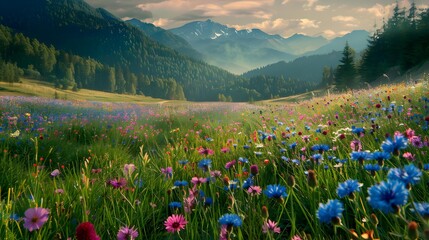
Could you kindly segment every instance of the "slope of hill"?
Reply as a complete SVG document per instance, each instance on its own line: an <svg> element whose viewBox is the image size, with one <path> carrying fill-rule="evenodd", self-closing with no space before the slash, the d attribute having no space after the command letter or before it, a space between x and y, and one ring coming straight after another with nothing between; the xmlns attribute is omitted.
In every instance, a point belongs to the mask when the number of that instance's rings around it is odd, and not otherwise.
<svg viewBox="0 0 429 240"><path fill-rule="evenodd" d="M192 58L199 59L203 59L203 55L197 51L184 39L176 35L171 32L156 26L150 23L146 23L141 21L137 19L131 19L126 21L128 23L136 27L144 32L148 36L157 42L173 49L183 54Z"/></svg>
<svg viewBox="0 0 429 240"><path fill-rule="evenodd" d="M238 79L238 77L223 70L184 56L173 50L157 43L147 37L139 30L119 20L105 10L93 8L82 0L19 0L15 1L0 1L0 23L10 27L16 31L45 43L54 45L57 49L67 51L85 57L90 57L108 65L116 67L125 73L132 73L141 78L142 86L137 86L137 91L143 91L156 90L165 94L164 85L177 85L178 92L182 88L188 100L216 100L218 93ZM131 81L128 77L123 81Z"/></svg>
<svg viewBox="0 0 429 240"><path fill-rule="evenodd" d="M330 54L307 56L298 58L293 61L289 62L282 61L260 68L244 73L243 76L248 78L257 76L261 75L270 76L282 76L286 78L290 78L297 79L303 81L309 82L316 83L320 82L322 78L322 72L324 67L336 67L339 63L342 56L342 52L331 52Z"/></svg>

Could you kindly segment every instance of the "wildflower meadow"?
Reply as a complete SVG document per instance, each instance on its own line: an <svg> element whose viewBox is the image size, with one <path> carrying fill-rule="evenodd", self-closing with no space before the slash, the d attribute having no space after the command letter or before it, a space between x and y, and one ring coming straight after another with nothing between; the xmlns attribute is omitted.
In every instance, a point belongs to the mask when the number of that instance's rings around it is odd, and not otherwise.
<svg viewBox="0 0 429 240"><path fill-rule="evenodd" d="M297 103L278 102L242 103L177 103L153 104L108 103L58 100L30 97L0 97L0 239L274 239L429 239L429 136L429 93L428 78L423 78L411 83L403 83L319 97Z"/></svg>

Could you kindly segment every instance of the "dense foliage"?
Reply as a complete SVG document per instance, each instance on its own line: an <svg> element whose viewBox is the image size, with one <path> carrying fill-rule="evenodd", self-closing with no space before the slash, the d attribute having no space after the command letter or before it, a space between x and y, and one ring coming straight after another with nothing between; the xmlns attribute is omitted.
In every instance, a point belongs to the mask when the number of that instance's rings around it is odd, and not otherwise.
<svg viewBox="0 0 429 240"><path fill-rule="evenodd" d="M424 9L420 14L414 2L409 10L400 9L398 5L394 8L393 14L389 20L384 24L382 28L376 31L369 41L368 47L364 53L361 61L359 71L362 77L366 81L372 81L382 76L392 67L400 66L403 71L407 70L429 59L429 9Z"/></svg>

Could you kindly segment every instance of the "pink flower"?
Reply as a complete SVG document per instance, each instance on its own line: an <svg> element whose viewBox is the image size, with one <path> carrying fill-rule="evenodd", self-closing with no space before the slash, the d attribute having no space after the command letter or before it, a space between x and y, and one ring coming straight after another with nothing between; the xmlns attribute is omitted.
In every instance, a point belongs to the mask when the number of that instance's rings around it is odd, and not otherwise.
<svg viewBox="0 0 429 240"><path fill-rule="evenodd" d="M202 147L198 149L199 154L204 155L213 155L214 153L215 152L211 149L205 148L203 148Z"/></svg>
<svg viewBox="0 0 429 240"><path fill-rule="evenodd" d="M24 221L24 228L28 229L31 233L34 230L40 229L48 220L49 216L49 209L41 208L36 208L30 208L25 211L24 216L25 214Z"/></svg>
<svg viewBox="0 0 429 240"><path fill-rule="evenodd" d="M172 214L174 215L169 216L165 222L164 223L165 226L167 231L172 233L177 232L178 232L183 229L184 229L187 223L186 219L182 216L184 215L178 215Z"/></svg>
<svg viewBox="0 0 429 240"><path fill-rule="evenodd" d="M97 234L93 225L89 222L84 222L80 224L79 224L77 228L76 229L76 239L79 240L100 240L100 238Z"/></svg>
<svg viewBox="0 0 429 240"><path fill-rule="evenodd" d="M194 185L201 184L207 182L207 179L202 177L201 178L195 177L194 176L191 180L191 181Z"/></svg>
<svg viewBox="0 0 429 240"><path fill-rule="evenodd" d="M134 172L136 168L134 164L126 164L125 163L124 168L123 170L125 175L130 175Z"/></svg>
<svg viewBox="0 0 429 240"><path fill-rule="evenodd" d="M221 227L220 236L219 240L227 240L228 238L228 234L227 225L222 225Z"/></svg>
<svg viewBox="0 0 429 240"><path fill-rule="evenodd" d="M250 195L254 196L256 195L260 195L262 191L261 187L257 186L250 186L247 191Z"/></svg>
<svg viewBox="0 0 429 240"><path fill-rule="evenodd" d="M350 146L352 150L353 151L354 151L358 152L362 150L362 145L360 141L355 139L356 140L352 140L350 144Z"/></svg>
<svg viewBox="0 0 429 240"><path fill-rule="evenodd" d="M411 153L409 152L405 152L403 155L404 158L410 161L414 161L415 160L415 156Z"/></svg>
<svg viewBox="0 0 429 240"><path fill-rule="evenodd" d="M291 240L302 240L302 238L300 236L296 235L294 236L293 236Z"/></svg>
<svg viewBox="0 0 429 240"><path fill-rule="evenodd" d="M226 153L230 151L231 150L227 147L223 147L221 150L222 153Z"/></svg>
<svg viewBox="0 0 429 240"><path fill-rule="evenodd" d="M263 224L262 229L263 233L273 232L274 233L280 233L281 230L280 227L278 227L276 222L269 220Z"/></svg>
<svg viewBox="0 0 429 240"><path fill-rule="evenodd" d="M51 178L52 177L55 177L59 175L60 173L61 172L57 169L56 169L54 170L50 173Z"/></svg>
<svg viewBox="0 0 429 240"><path fill-rule="evenodd" d="M138 236L138 231L132 227L133 228L125 227L121 227L118 232L117 237L118 240L132 240L137 238Z"/></svg>
<svg viewBox="0 0 429 240"><path fill-rule="evenodd" d="M236 161L237 160L233 160L231 161L226 163L225 166L226 169L229 169L235 165Z"/></svg>

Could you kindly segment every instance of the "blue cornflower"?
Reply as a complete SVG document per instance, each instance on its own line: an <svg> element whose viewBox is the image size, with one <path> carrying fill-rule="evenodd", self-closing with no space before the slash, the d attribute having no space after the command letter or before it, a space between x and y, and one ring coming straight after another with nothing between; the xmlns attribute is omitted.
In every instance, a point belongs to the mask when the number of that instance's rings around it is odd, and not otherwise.
<svg viewBox="0 0 429 240"><path fill-rule="evenodd" d="M404 183L399 181L393 181L389 180L388 182L384 181L377 185L374 185L368 189L369 195L367 199L372 208L381 210L384 213L392 213L397 211L397 207L405 205L408 199L409 192L406 188Z"/></svg>
<svg viewBox="0 0 429 240"><path fill-rule="evenodd" d="M286 188L287 187L277 184L275 185L268 185L266 190L264 190L264 194L267 195L268 198L280 198L287 197Z"/></svg>
<svg viewBox="0 0 429 240"><path fill-rule="evenodd" d="M249 163L249 160L246 158L240 157L239 156L238 161L244 164Z"/></svg>
<svg viewBox="0 0 429 240"><path fill-rule="evenodd" d="M220 217L218 221L221 225L225 225L229 227L240 227L242 224L242 220L238 215L234 214L224 214L224 215Z"/></svg>
<svg viewBox="0 0 429 240"><path fill-rule="evenodd" d="M254 181L253 181L252 177L248 177L243 183L242 187L245 189L249 188L249 187L254 185Z"/></svg>
<svg viewBox="0 0 429 240"><path fill-rule="evenodd" d="M331 146L322 144L318 144L313 146L312 145L311 150L315 151L319 151L319 153L321 153L325 151L327 151L331 148L329 147Z"/></svg>
<svg viewBox="0 0 429 240"><path fill-rule="evenodd" d="M295 149L297 145L297 143L295 142L289 145L290 149Z"/></svg>
<svg viewBox="0 0 429 240"><path fill-rule="evenodd" d="M319 160L323 160L323 156L320 154L315 154L311 157L313 158L315 162L319 162Z"/></svg>
<svg viewBox="0 0 429 240"><path fill-rule="evenodd" d="M179 202L170 202L169 205L169 207L173 209L177 209L182 207L182 204Z"/></svg>
<svg viewBox="0 0 429 240"><path fill-rule="evenodd" d="M358 128L354 126L352 126L352 132L358 135L365 133L365 129L363 128Z"/></svg>
<svg viewBox="0 0 429 240"><path fill-rule="evenodd" d="M251 147L248 145L243 145L243 149L249 149Z"/></svg>
<svg viewBox="0 0 429 240"><path fill-rule="evenodd" d="M381 169L380 165L376 164L366 164L365 166L364 164L364 169L368 171L375 172L380 170Z"/></svg>
<svg viewBox="0 0 429 240"><path fill-rule="evenodd" d="M198 167L204 171L208 171L208 170L211 166L212 161L209 159L203 159L198 163Z"/></svg>
<svg viewBox="0 0 429 240"><path fill-rule="evenodd" d="M397 154L400 152L398 151L406 148L408 144L408 140L402 135L395 135L393 140L390 138L388 138L383 142L381 147L385 152Z"/></svg>
<svg viewBox="0 0 429 240"><path fill-rule="evenodd" d="M340 183L337 189L337 193L340 198L342 198L346 196L350 196L355 192L359 192L361 184L356 180L354 180L350 179L342 183Z"/></svg>
<svg viewBox="0 0 429 240"><path fill-rule="evenodd" d="M429 203L425 202L421 202L419 203L414 203L414 209L411 209L411 211L416 212L421 216L426 219L429 219Z"/></svg>
<svg viewBox="0 0 429 240"><path fill-rule="evenodd" d="M412 164L405 166L404 169L394 168L389 170L388 175L389 176L387 176L389 180L395 180L403 182L406 185L410 184L413 185L417 183L420 179L422 175L422 172L416 167Z"/></svg>
<svg viewBox="0 0 429 240"><path fill-rule="evenodd" d="M280 149L280 153L285 153L286 151L286 149L282 148Z"/></svg>
<svg viewBox="0 0 429 240"><path fill-rule="evenodd" d="M186 160L179 160L178 163L182 165L186 165L189 161L185 159Z"/></svg>
<svg viewBox="0 0 429 240"><path fill-rule="evenodd" d="M334 200L330 200L325 204L319 203L319 207L316 213L318 218L320 222L328 224L334 222L332 221L337 221L341 218L343 210L344 210L342 202L336 199Z"/></svg>
<svg viewBox="0 0 429 240"><path fill-rule="evenodd" d="M368 152L357 152L355 151L350 154L352 160L359 161L359 162L363 162L365 160L371 160L372 158L372 154Z"/></svg>
<svg viewBox="0 0 429 240"><path fill-rule="evenodd" d="M377 151L372 153L372 159L379 161L383 160L387 160L391 158L391 154L388 152L383 152Z"/></svg>
<svg viewBox="0 0 429 240"><path fill-rule="evenodd" d="M183 181L177 180L174 182L174 186L177 187L187 186L188 184L188 182L184 180Z"/></svg>
<svg viewBox="0 0 429 240"><path fill-rule="evenodd" d="M429 164L424 164L423 166L423 170L428 171L429 169Z"/></svg>
<svg viewBox="0 0 429 240"><path fill-rule="evenodd" d="M210 197L205 197L204 205L207 206L208 206L212 205L213 201L214 200Z"/></svg>

